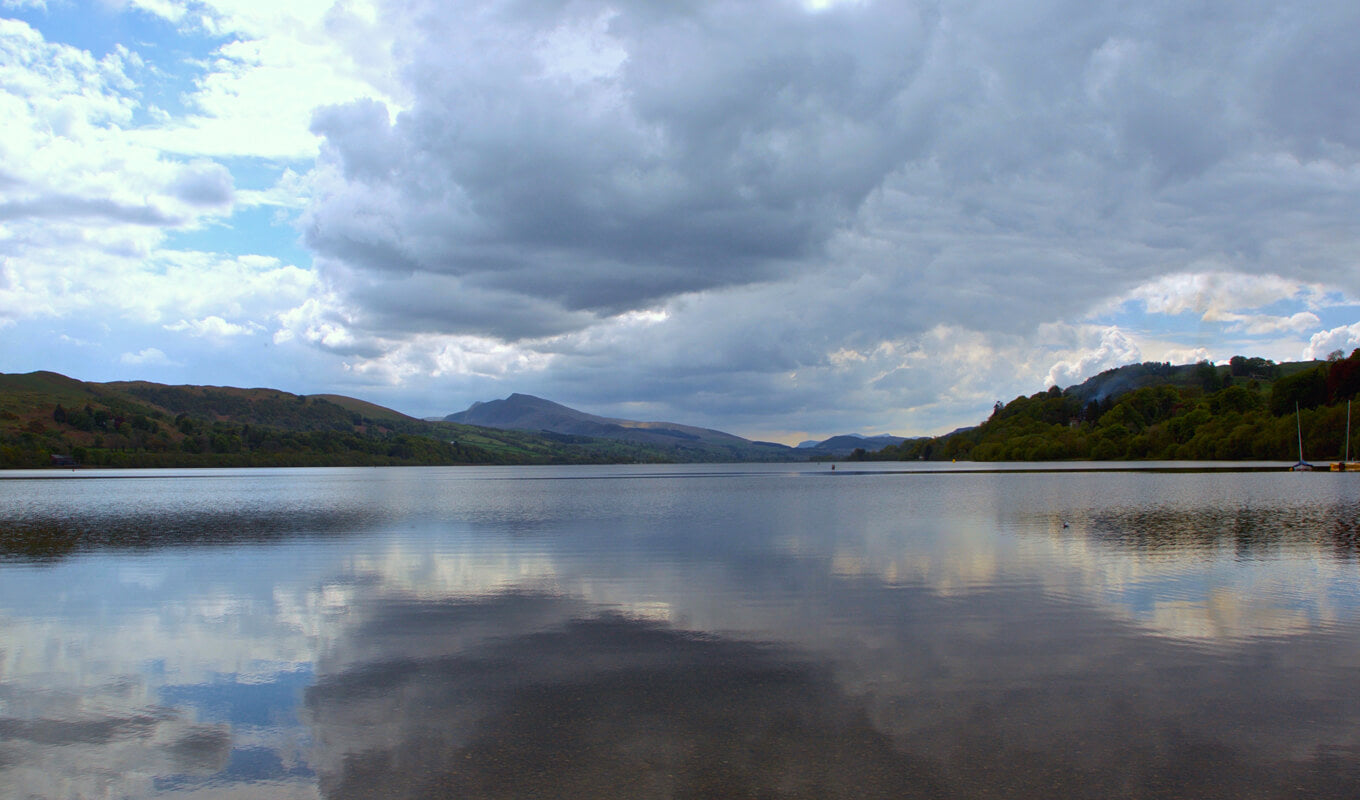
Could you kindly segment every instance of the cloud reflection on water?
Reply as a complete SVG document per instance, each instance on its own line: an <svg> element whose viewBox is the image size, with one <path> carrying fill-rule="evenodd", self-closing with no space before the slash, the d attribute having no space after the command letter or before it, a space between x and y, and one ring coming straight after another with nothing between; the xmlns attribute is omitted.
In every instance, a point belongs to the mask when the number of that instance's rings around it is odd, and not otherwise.
<svg viewBox="0 0 1360 800"><path fill-rule="evenodd" d="M459 601L388 603L336 651L366 654L357 661L334 661L306 697L323 793L329 797L526 797L692 797L719 796L809 797L1245 797L1342 796L1358 784L1353 758L1360 750L1353 724L1360 705L1346 697L1345 667L1360 653L1322 638L1297 643L1261 642L1243 662L1115 626L1093 610L1017 588L958 599L905 590L895 598L910 614L882 610L817 646L787 644L722 637L591 609L567 597L508 594ZM862 587L861 603L884 610L880 589ZM1281 680L1306 663L1313 681ZM850 655L836 645L858 637L860 650ZM881 648L864 647L876 632Z"/></svg>
<svg viewBox="0 0 1360 800"><path fill-rule="evenodd" d="M880 794L965 797L1088 796L1334 796L1357 787L1360 708L1349 687L1359 655L1354 557L1330 531L1354 531L1356 504L1335 487L1308 496L1242 475L1220 485L1182 476L867 476L831 481L791 475L700 475L678 480L474 480L429 484L446 473L411 471L379 488L291 502L300 522L250 509L254 490L217 502L222 525L243 535L205 548L172 545L193 508L192 494L142 518L156 545L125 548L88 539L60 556L0 564L0 772L38 796L64 796L64 785L141 797L152 792L224 798L267 784L271 795L358 796L382 782L395 794L513 796L552 781L567 796L707 796L720 789L788 797ZM108 738L55 743L60 731L110 731ZM102 507L72 518L87 529L108 516Z"/></svg>

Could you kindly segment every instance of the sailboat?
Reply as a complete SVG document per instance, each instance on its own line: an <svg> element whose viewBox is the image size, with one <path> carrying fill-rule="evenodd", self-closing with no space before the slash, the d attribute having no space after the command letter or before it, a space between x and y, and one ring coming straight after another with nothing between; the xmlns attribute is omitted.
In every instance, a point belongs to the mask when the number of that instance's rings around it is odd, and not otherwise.
<svg viewBox="0 0 1360 800"><path fill-rule="evenodd" d="M1301 428L1301 418L1298 404L1296 401L1296 425L1298 433L1299 461L1291 467L1291 471L1310 471L1314 469L1314 466L1304 460L1303 455Z"/></svg>
<svg viewBox="0 0 1360 800"><path fill-rule="evenodd" d="M1351 401L1348 401L1347 408L1347 421L1345 443L1345 448L1342 461L1338 462L1333 462L1330 466L1331 471L1360 471L1360 462L1349 462L1349 444L1351 413Z"/></svg>

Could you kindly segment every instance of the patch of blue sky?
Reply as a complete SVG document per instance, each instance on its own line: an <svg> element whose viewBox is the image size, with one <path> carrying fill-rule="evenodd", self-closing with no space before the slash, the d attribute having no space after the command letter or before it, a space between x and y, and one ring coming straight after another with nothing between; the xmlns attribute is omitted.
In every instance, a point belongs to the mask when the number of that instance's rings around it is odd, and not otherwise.
<svg viewBox="0 0 1360 800"><path fill-rule="evenodd" d="M1360 322L1360 304L1342 302L1338 301L1334 304L1323 306L1312 310L1318 317L1320 321L1319 327L1323 329L1329 329L1345 325L1350 325Z"/></svg>
<svg viewBox="0 0 1360 800"><path fill-rule="evenodd" d="M234 185L237 190L267 190L276 185L287 169L291 169L297 173L304 173L313 166L313 162L306 160L283 161L250 156L218 157L213 159L231 171Z"/></svg>
<svg viewBox="0 0 1360 800"><path fill-rule="evenodd" d="M4 331L6 357L4 372L23 373L40 370L49 370L90 380L108 380L117 378L117 342L105 324L75 314L69 318L55 322L50 319L22 320Z"/></svg>
<svg viewBox="0 0 1360 800"><path fill-rule="evenodd" d="M1260 332L1254 334L1246 329L1251 321L1205 320L1202 312L1189 309L1176 314L1149 313L1140 302L1129 302L1110 312L1092 316L1088 321L1101 325L1114 325L1127 332L1137 332L1173 340L1179 339L1196 343L1208 332L1220 338L1245 340L1278 338L1279 329L1262 328ZM1339 294L1331 293L1322 298L1322 304L1310 308L1303 298L1282 299L1261 307L1238 309L1232 312L1248 318L1275 317L1283 321L1303 312L1310 312L1318 318L1317 331L1360 322L1360 305L1350 302Z"/></svg>
<svg viewBox="0 0 1360 800"><path fill-rule="evenodd" d="M164 18L134 7L118 7L102 2L66 2L54 0L42 8L25 7L7 10L5 16L22 20L42 33L47 41L70 45L89 52L97 58L103 57L122 45L131 50L160 49L166 52L198 53L198 58L206 57L223 39L206 36L202 31L187 30Z"/></svg>
<svg viewBox="0 0 1360 800"><path fill-rule="evenodd" d="M173 117L193 111L186 103L196 88L195 81L204 74L214 51L229 39L207 35L203 30L183 27L161 17L133 7L117 8L101 2L48 2L46 8L19 8L8 11L7 16L24 21L41 33L46 41L63 44L87 51L98 59L115 52L120 45L137 54L145 64L144 68L128 67L131 76L138 84L137 95L142 104L133 120L138 124L160 122L150 109L158 107Z"/></svg>
<svg viewBox="0 0 1360 800"><path fill-rule="evenodd" d="M310 664L298 664L274 673L271 680L262 680L255 674L244 679L236 674L215 675L210 681L197 684L162 686L158 692L160 701L171 706L189 706L195 709L200 720L261 727L298 725L297 710L305 690L316 681Z"/></svg>
<svg viewBox="0 0 1360 800"><path fill-rule="evenodd" d="M161 51L149 54L148 48L137 51L151 67L138 71L133 76L139 86L136 93L141 105L134 111L133 124L138 126L157 125L169 119L181 118L193 113L195 109L190 99L197 89L197 80L207 73L203 60L192 56Z"/></svg>
<svg viewBox="0 0 1360 800"><path fill-rule="evenodd" d="M209 252L233 256L264 255L275 257L282 262L305 268L311 265L311 255L302 244L300 234L293 224L295 213L288 209L265 206L238 209L230 218L196 230L176 231L169 234L161 249Z"/></svg>

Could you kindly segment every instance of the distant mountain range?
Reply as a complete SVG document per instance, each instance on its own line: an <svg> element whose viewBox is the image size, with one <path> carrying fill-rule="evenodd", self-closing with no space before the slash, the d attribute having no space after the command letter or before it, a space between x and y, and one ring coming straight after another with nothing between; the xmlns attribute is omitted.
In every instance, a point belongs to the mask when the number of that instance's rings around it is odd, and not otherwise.
<svg viewBox="0 0 1360 800"><path fill-rule="evenodd" d="M843 452L847 454L858 448L862 448L868 451L878 450L890 445L895 445L904 442L906 438L884 434L871 436L859 434L845 434L832 437L825 440L810 440L799 443L796 449L803 450L815 450L839 453Z"/></svg>
<svg viewBox="0 0 1360 800"><path fill-rule="evenodd" d="M475 403L466 410L443 417L445 421L494 428L535 431L547 431L562 434L629 440L653 444L704 443L727 445L758 444L725 432L668 422L642 422L596 416L544 399L525 394L514 393L502 400Z"/></svg>
<svg viewBox="0 0 1360 800"><path fill-rule="evenodd" d="M852 434L802 442L795 448L776 443L748 440L730 433L671 422L652 421L648 422L592 415L552 401L530 395L517 393L500 400L475 403L466 410L446 416L443 421L492 428L620 440L661 447L692 455L707 453L723 456L723 460L738 457L760 460L799 460L846 456L858 448L874 451L905 441L902 437Z"/></svg>
<svg viewBox="0 0 1360 800"><path fill-rule="evenodd" d="M542 398L516 393L503 399L476 403L464 411L448 415L443 421L489 428L525 431L575 437L603 438L648 445L670 451L680 458L700 460L792 460L798 457L791 448L781 444L748 440L725 432L670 422L647 422L603 417L586 413Z"/></svg>

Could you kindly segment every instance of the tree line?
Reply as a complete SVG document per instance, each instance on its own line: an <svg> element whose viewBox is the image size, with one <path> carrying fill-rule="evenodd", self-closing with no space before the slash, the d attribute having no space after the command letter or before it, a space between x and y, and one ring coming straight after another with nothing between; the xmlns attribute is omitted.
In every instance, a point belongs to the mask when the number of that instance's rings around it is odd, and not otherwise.
<svg viewBox="0 0 1360 800"><path fill-rule="evenodd" d="M941 460L964 459L979 461L1117 460L1295 460L1299 450L1298 430L1302 428L1304 457L1316 459L1342 458L1347 426L1347 402L1360 393L1360 352L1359 348L1346 358L1335 352L1329 360L1287 373L1270 361L1235 356L1224 368L1203 362L1184 372L1180 383L1170 383L1170 378L1121 393L1087 394L1056 388L994 406L992 415L979 426L943 436L909 440L873 453L857 454L863 460ZM1156 373L1147 369L1136 372L1140 377Z"/></svg>

